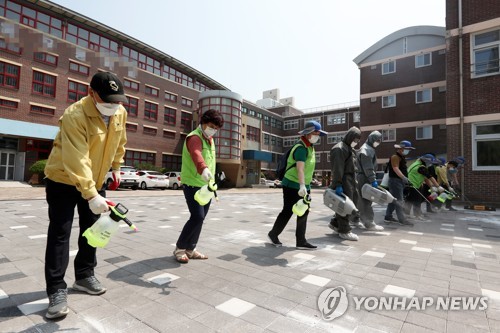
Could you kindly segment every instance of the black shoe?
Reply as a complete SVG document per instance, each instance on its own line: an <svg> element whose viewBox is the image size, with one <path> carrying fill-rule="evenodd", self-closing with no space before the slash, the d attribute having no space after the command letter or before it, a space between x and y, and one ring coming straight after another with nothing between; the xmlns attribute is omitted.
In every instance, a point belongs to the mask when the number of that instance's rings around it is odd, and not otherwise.
<svg viewBox="0 0 500 333"><path fill-rule="evenodd" d="M413 223L409 221L405 220L406 221L398 221L398 224L402 226L414 226L414 223Z"/></svg>
<svg viewBox="0 0 500 333"><path fill-rule="evenodd" d="M452 207L446 209L449 211L458 211L458 210Z"/></svg>
<svg viewBox="0 0 500 333"><path fill-rule="evenodd" d="M95 276L91 276L86 278L75 281L73 285L73 289L76 290L85 292L92 295L100 295L106 292L107 289L102 286Z"/></svg>
<svg viewBox="0 0 500 333"><path fill-rule="evenodd" d="M394 223L398 223L398 220L391 216L390 217L386 217L384 218L384 222L387 224Z"/></svg>
<svg viewBox="0 0 500 333"><path fill-rule="evenodd" d="M272 244L277 247L281 247L282 245L282 244L279 240L277 236L272 236L270 232L268 233L268 237Z"/></svg>
<svg viewBox="0 0 500 333"><path fill-rule="evenodd" d="M311 249L315 249L318 247L307 242L304 243L300 244L297 244L296 248L299 249L307 249L305 250Z"/></svg>
<svg viewBox="0 0 500 333"><path fill-rule="evenodd" d="M59 289L58 291L50 295L49 296L49 304L48 309L46 315L45 315L47 319L54 319L66 316L69 312L67 305L67 289Z"/></svg>

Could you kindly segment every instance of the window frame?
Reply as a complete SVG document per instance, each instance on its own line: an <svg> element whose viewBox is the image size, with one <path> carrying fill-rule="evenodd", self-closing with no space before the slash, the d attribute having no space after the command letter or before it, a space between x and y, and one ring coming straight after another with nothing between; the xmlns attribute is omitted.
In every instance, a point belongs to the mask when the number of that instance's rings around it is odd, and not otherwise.
<svg viewBox="0 0 500 333"><path fill-rule="evenodd" d="M31 93L35 94L36 95L53 98L57 97L56 96L57 82L57 75L52 74L34 69L31 71L33 72L32 79L32 88ZM42 92L36 91L35 88L36 85L42 86L41 87ZM41 81L35 78L36 75L42 75L43 79ZM53 79L53 83L49 83L45 82L47 78L51 78ZM52 89L52 93L46 93L46 88L50 88Z"/></svg>
<svg viewBox="0 0 500 333"><path fill-rule="evenodd" d="M380 131L382 135L381 143L382 142L396 142L397 132L395 128L391 129L384 129ZM386 137L386 139L383 138Z"/></svg>
<svg viewBox="0 0 500 333"><path fill-rule="evenodd" d="M382 63L381 68L381 73L382 75L386 75L391 74L396 72L396 61L394 60L390 61L389 61ZM393 70L391 71L390 65L393 64ZM388 68L386 70L386 66L387 64Z"/></svg>
<svg viewBox="0 0 500 333"><path fill-rule="evenodd" d="M138 82L125 78L124 77L123 82L124 87L135 91L139 91L140 87L140 85Z"/></svg>
<svg viewBox="0 0 500 333"><path fill-rule="evenodd" d="M159 97L159 91L161 91L157 88L146 84L145 87L145 95L156 97Z"/></svg>
<svg viewBox="0 0 500 333"><path fill-rule="evenodd" d="M472 147L472 171L500 171L500 166L478 166L478 148L477 146L479 142L494 141L500 141L500 133L490 134L477 134L478 127L483 126L495 125L500 126L500 122L497 121L493 122L474 123L470 125L472 125L471 141Z"/></svg>
<svg viewBox="0 0 500 333"><path fill-rule="evenodd" d="M420 55L415 55L415 68L420 68L430 66L432 65L432 53L430 52L426 52L428 53L418 54ZM428 64L426 61L426 56L428 56ZM419 60L423 59L422 60L422 61Z"/></svg>
<svg viewBox="0 0 500 333"><path fill-rule="evenodd" d="M423 89L415 91L415 103L418 104L428 103L432 102L432 88L426 88L428 89ZM424 100L423 97L425 92L429 91L429 98L428 100ZM419 100L419 92L421 96L421 100Z"/></svg>
<svg viewBox="0 0 500 333"><path fill-rule="evenodd" d="M20 79L21 70L21 66L16 65L8 62L0 61L0 64L3 64L3 68L4 68L3 72L0 72L3 78L0 82L0 87L4 88L13 89L19 89ZM8 67L10 66L15 67L17 72L16 76L10 73ZM6 84L8 78L13 79L14 79L16 84L15 86Z"/></svg>
<svg viewBox="0 0 500 333"><path fill-rule="evenodd" d="M396 102L396 94L391 94L393 95L388 95L382 96L381 100L382 108L389 108L396 107L397 103ZM393 104L390 104L384 105L387 100L392 97L393 99Z"/></svg>
<svg viewBox="0 0 500 333"><path fill-rule="evenodd" d="M163 122L165 125L169 125L174 126L176 125L177 113L177 109L168 106L164 106L164 117ZM172 113L167 114L167 110L171 112L173 111L173 115ZM173 121L168 121L168 119L173 119Z"/></svg>
<svg viewBox="0 0 500 333"><path fill-rule="evenodd" d="M14 110L18 109L19 105L19 101L16 101L0 97L0 109L7 109Z"/></svg>
<svg viewBox="0 0 500 333"><path fill-rule="evenodd" d="M134 117L134 118L138 117L138 109L139 100L138 98L126 95L125 96L127 99L127 103L122 103L123 106L126 110L129 117ZM135 104L132 104L131 101L135 101Z"/></svg>
<svg viewBox="0 0 500 333"><path fill-rule="evenodd" d="M343 113L339 113L327 115L327 125L334 125L345 124L346 122L346 114L345 112Z"/></svg>
<svg viewBox="0 0 500 333"><path fill-rule="evenodd" d="M492 29L483 31L477 33L471 34L470 40L471 64L470 63L471 78L477 78L491 76L500 74L500 61L499 57L500 53L500 29L496 28ZM496 67L494 64L493 68L497 70L490 72L488 68L487 69L478 74L476 57L478 52L483 52L486 50L496 50ZM476 37L487 34L492 32L496 32L497 36L496 40L479 44L476 43ZM493 61L488 61L487 64L488 67Z"/></svg>
<svg viewBox="0 0 500 333"><path fill-rule="evenodd" d="M433 126L431 125L427 125L425 126L417 126L415 129L415 136L416 140L420 141L421 140L432 140L433 138ZM430 132L429 137L424 136L425 134L425 130L426 128L430 128ZM422 134L420 137L419 134L419 129L422 129Z"/></svg>
<svg viewBox="0 0 500 333"><path fill-rule="evenodd" d="M149 101L146 100L144 104L144 119L147 120L155 122L157 122L158 116L158 111L159 105L156 103Z"/></svg>
<svg viewBox="0 0 500 333"><path fill-rule="evenodd" d="M177 103L178 95L170 92L168 91L164 91L164 97L166 101L169 101L173 103ZM168 95L168 99L167 97Z"/></svg>
<svg viewBox="0 0 500 333"><path fill-rule="evenodd" d="M58 63L58 56L51 53L40 51L42 52L34 52L33 55L33 60L37 62L45 64L50 66L57 67ZM51 61L47 59L51 57L55 60L53 61ZM37 57L37 55L41 55L43 57Z"/></svg>
<svg viewBox="0 0 500 333"><path fill-rule="evenodd" d="M69 61L69 68L68 70L73 73L81 74L82 75L89 76L90 72L90 66L86 65L70 60ZM78 68L77 70L73 69L72 70L72 65L76 65ZM82 71L82 68L86 69L84 70L86 71Z"/></svg>
<svg viewBox="0 0 500 333"><path fill-rule="evenodd" d="M68 80L67 100L67 101L71 103L73 103L88 95L89 87L89 85L76 81L69 79ZM82 87L80 86L85 86L87 89L87 91L84 96L83 94L78 88ZM73 92L76 94L76 100L74 100L70 99L70 93ZM70 89L71 83L73 83L77 85L77 89L76 90L72 90ZM80 96L79 98L77 97Z"/></svg>

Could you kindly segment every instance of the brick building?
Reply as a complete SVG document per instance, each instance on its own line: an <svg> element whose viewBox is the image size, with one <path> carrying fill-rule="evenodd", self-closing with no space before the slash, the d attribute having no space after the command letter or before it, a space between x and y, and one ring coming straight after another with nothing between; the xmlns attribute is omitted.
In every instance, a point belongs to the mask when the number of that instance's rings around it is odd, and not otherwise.
<svg viewBox="0 0 500 333"><path fill-rule="evenodd" d="M500 34L500 2L493 0L472 1L446 0L447 57L446 61L447 75L446 116L448 156L464 156L468 162L460 173L462 186L469 200L487 203L500 204L500 68L499 64Z"/></svg>

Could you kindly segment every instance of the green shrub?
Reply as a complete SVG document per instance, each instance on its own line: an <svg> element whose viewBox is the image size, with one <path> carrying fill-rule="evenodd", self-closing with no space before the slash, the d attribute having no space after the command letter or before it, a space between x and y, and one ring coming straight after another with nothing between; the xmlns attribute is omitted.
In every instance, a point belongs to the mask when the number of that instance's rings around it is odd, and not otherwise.
<svg viewBox="0 0 500 333"><path fill-rule="evenodd" d="M44 170L47 162L46 158L45 160L40 160L36 161L33 165L30 166L29 171L34 174L38 174L42 176L44 175Z"/></svg>

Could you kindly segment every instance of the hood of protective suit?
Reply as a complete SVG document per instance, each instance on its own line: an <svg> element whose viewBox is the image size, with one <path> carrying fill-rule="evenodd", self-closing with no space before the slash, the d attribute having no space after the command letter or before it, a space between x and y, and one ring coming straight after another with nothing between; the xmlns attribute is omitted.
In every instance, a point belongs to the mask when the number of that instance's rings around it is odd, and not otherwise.
<svg viewBox="0 0 500 333"><path fill-rule="evenodd" d="M373 143L379 141L379 143L382 139L382 134L378 131L374 131L370 133L366 141L367 144L373 147Z"/></svg>
<svg viewBox="0 0 500 333"><path fill-rule="evenodd" d="M361 137L361 133L360 129L354 126L350 128L343 139L343 142L348 145L350 146L351 143L356 139L360 139Z"/></svg>

